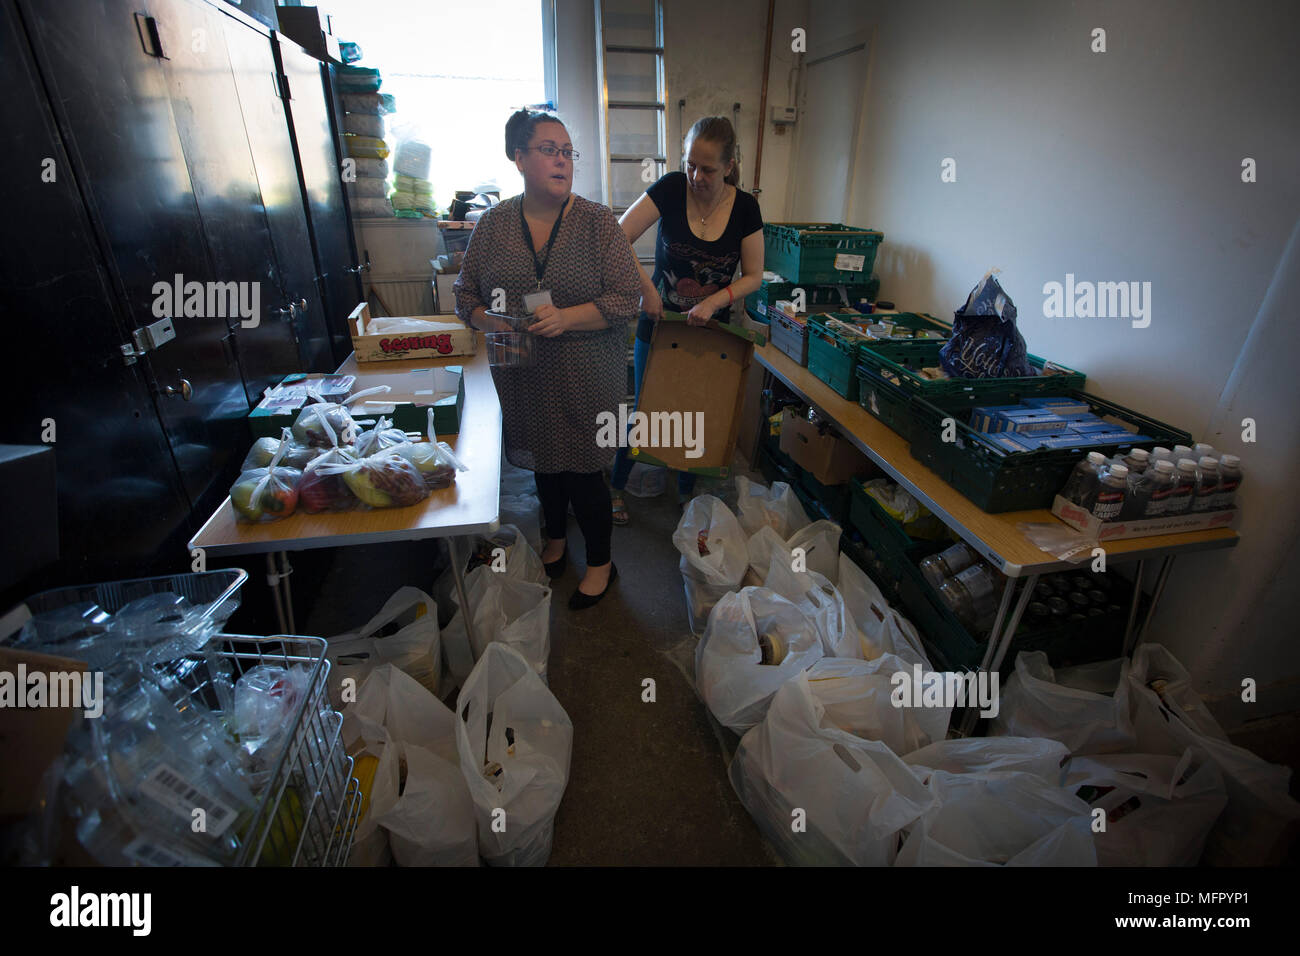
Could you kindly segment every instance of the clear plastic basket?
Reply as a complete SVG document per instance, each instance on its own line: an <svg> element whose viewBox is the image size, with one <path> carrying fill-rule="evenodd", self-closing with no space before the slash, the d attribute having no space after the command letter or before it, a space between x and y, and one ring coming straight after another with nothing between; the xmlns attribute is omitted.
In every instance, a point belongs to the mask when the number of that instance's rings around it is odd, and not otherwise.
<svg viewBox="0 0 1300 956"><path fill-rule="evenodd" d="M536 362L535 337L527 328L533 323L533 317L519 318L488 311L488 316L509 323L513 330L486 332L485 336L489 365L493 367L512 368L532 367Z"/></svg>

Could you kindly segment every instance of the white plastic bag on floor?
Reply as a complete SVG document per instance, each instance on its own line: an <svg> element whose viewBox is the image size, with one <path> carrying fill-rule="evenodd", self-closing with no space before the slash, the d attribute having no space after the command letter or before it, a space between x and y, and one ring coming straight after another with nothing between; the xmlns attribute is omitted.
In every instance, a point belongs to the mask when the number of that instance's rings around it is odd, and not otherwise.
<svg viewBox="0 0 1300 956"><path fill-rule="evenodd" d="M1180 754L1186 746L1203 750L1222 773L1229 801L1209 836L1205 851L1205 863L1217 866L1279 865L1283 857L1300 824L1300 804L1289 795L1291 768L1267 762L1251 752L1232 743L1191 685L1188 673L1164 646L1144 643L1136 648L1128 677L1138 749L1147 753Z"/></svg>
<svg viewBox="0 0 1300 956"><path fill-rule="evenodd" d="M502 525L513 525L524 535L525 539L536 553L540 555L544 548L540 499L533 493L507 494L503 491L499 500L499 520Z"/></svg>
<svg viewBox="0 0 1300 956"><path fill-rule="evenodd" d="M763 527L771 527L782 541L787 540L793 533L809 524L809 519L801 503L788 483L779 481L773 482L770 488L750 480L742 475L737 475L735 481L737 496L737 513L740 524L747 536L751 536Z"/></svg>
<svg viewBox="0 0 1300 956"><path fill-rule="evenodd" d="M1064 764L1069 760L1069 751L1060 742L1043 738L996 736L941 739L905 755L903 759L924 780L934 771L955 773L1024 772L1034 774L1050 784L1061 785L1065 772Z"/></svg>
<svg viewBox="0 0 1300 956"><path fill-rule="evenodd" d="M667 486L668 469L662 466L653 466L637 461L630 470L624 490L626 494L639 498L652 498L662 495Z"/></svg>
<svg viewBox="0 0 1300 956"><path fill-rule="evenodd" d="M690 501L673 535L673 543L681 555L679 566L682 575L690 630L696 636L703 634L710 612L723 596L738 589L747 569L747 554L744 533L733 513L718 499L709 495L702 495Z"/></svg>
<svg viewBox="0 0 1300 956"><path fill-rule="evenodd" d="M801 563L805 569L821 574L832 584L838 583L839 565L839 542L842 532L839 525L824 519L810 524L783 540L774 529L764 526L747 539L746 548L749 565L760 577L765 578L773 556L777 553L793 553L795 548L802 549Z"/></svg>
<svg viewBox="0 0 1300 956"><path fill-rule="evenodd" d="M1092 839L1090 806L1070 793L1032 773L994 773L952 774L935 770L926 785L936 802L911 828L895 862L900 866L1095 866L1097 858Z"/></svg>
<svg viewBox="0 0 1300 956"><path fill-rule="evenodd" d="M774 550L764 586L795 604L817 628L825 655L833 657L863 659L863 646L858 628L848 611L838 590L822 575L815 572L798 572L791 569L792 560L789 552Z"/></svg>
<svg viewBox="0 0 1300 956"><path fill-rule="evenodd" d="M508 460L503 449L501 460L501 471L500 494L504 496L536 495L535 472L513 466Z"/></svg>
<svg viewBox="0 0 1300 956"><path fill-rule="evenodd" d="M344 710L343 740L355 757L357 746L380 757L367 815L369 825L383 829L394 860L400 866L479 865L476 822L467 784L460 770L455 715L427 690L397 668L387 665L376 668L359 690L356 701ZM373 745L379 740L387 745L381 750Z"/></svg>
<svg viewBox="0 0 1300 956"><path fill-rule="evenodd" d="M951 707L896 706L893 700L898 674L904 674L910 682L913 676L912 668L899 658L892 655L883 655L872 661L825 657L808 669L806 674L824 711L825 721L860 738L880 741L901 757L945 738L951 716Z"/></svg>
<svg viewBox="0 0 1300 956"><path fill-rule="evenodd" d="M369 755L378 759L378 764L362 816L357 825L348 862L351 867L386 867L393 861L388 832L376 822L397 802L400 786L400 753L381 723L345 713L342 732L343 746L352 757L359 758Z"/></svg>
<svg viewBox="0 0 1300 956"><path fill-rule="evenodd" d="M723 596L709 616L708 624L696 650L696 682L699 693L715 717L724 725L741 734L761 720L775 691L787 680L823 657L820 637L816 628L794 604L765 588L748 588ZM764 664L760 639L768 643L778 663Z"/></svg>
<svg viewBox="0 0 1300 956"><path fill-rule="evenodd" d="M1044 652L1019 652L1015 664L1015 671L1002 690L1000 711L993 720L992 734L1048 738L1061 741L1074 755L1133 751L1135 742L1130 715L1126 660L1116 659L1053 671Z"/></svg>
<svg viewBox="0 0 1300 956"><path fill-rule="evenodd" d="M461 691L457 701L456 726L460 768L469 785L477 816L480 854L492 865L544 865L550 855L555 815L567 784L573 730L570 718L527 661L515 649L500 643L489 644Z"/></svg>
<svg viewBox="0 0 1300 956"><path fill-rule="evenodd" d="M1106 830L1093 833L1100 866L1196 866L1201 858L1206 840L1228 801L1223 778L1216 765L1201 752L1189 747L1181 756L1116 754L1073 758L1068 767L1067 788L1094 808L1106 811Z"/></svg>
<svg viewBox="0 0 1300 956"><path fill-rule="evenodd" d="M891 606L868 575L842 551L839 557L839 569L838 588L848 611L859 628L863 659L871 660L887 653L903 659L909 667L915 663L921 664L924 672L932 669L923 645L914 627Z"/></svg>
<svg viewBox="0 0 1300 956"><path fill-rule="evenodd" d="M436 605L431 597L416 587L399 588L384 604L378 613L359 630L329 640L327 654L331 664L329 683L331 699L336 708L342 708L341 688L345 679L351 679L354 694L377 666L390 663L408 674L431 692L437 692L441 675L441 646Z"/></svg>
<svg viewBox="0 0 1300 956"><path fill-rule="evenodd" d="M862 667L862 661L821 661L806 673L796 675L779 687L763 720L743 737L728 772L734 788L748 811L788 864L886 866L894 861L900 831L932 806L934 798L884 742L862 738L851 728L858 722L850 717L848 729L841 725L847 703L839 681L817 679L824 668Z"/></svg>
<svg viewBox="0 0 1300 956"><path fill-rule="evenodd" d="M545 682L550 648L550 608L552 593L550 587L508 576L481 565L470 572L465 581L466 596L472 610L470 618L474 627L474 644L470 645L459 607L443 634L449 654L448 663L454 677L462 685L474 663L480 659L488 644L495 641L507 644L519 651Z"/></svg>

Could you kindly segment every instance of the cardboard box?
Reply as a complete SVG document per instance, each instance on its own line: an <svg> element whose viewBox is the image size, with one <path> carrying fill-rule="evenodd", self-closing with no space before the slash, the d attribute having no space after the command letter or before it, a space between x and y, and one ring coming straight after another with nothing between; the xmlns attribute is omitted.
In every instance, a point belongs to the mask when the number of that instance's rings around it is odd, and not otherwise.
<svg viewBox="0 0 1300 956"><path fill-rule="evenodd" d="M439 314L455 314L456 308L456 301L453 289L455 283L459 277L459 272L452 273L440 273L436 275L433 282L435 297L435 307Z"/></svg>
<svg viewBox="0 0 1300 956"><path fill-rule="evenodd" d="M1074 399L1054 397L1030 397L1024 399L1022 404L1027 407L1046 410L1064 417L1069 417L1086 415L1092 417L1089 403Z"/></svg>
<svg viewBox="0 0 1300 956"><path fill-rule="evenodd" d="M376 334L368 331L372 320L368 303L362 302L349 315L348 324L358 362L377 362L391 360L443 358L449 356L474 354L476 347L476 332L458 319L437 315L407 317L429 322L429 331L420 333Z"/></svg>
<svg viewBox="0 0 1300 956"><path fill-rule="evenodd" d="M463 367L459 366L444 366L367 376L364 387L387 384L391 392L367 396L349 406L354 419L362 426L368 428L381 415L387 416L398 429L423 435L426 431L428 408L433 406L435 419L435 434L441 437L458 434L464 403ZM259 406L248 418L252 438L269 437L280 438L283 428L291 427L299 414L300 407L285 409Z"/></svg>
<svg viewBox="0 0 1300 956"><path fill-rule="evenodd" d="M817 427L787 408L783 414L780 435L780 450L823 485L836 485L869 471L871 466L868 458L847 441L833 433L819 434Z"/></svg>
<svg viewBox="0 0 1300 956"><path fill-rule="evenodd" d="M1104 522L1079 506L1058 495L1054 500L1051 512L1069 526L1098 541L1154 536L1232 526L1238 513L1236 508L1219 511L1189 513L1182 515L1123 521Z"/></svg>
<svg viewBox="0 0 1300 956"><path fill-rule="evenodd" d="M84 713L84 703L71 707L48 706L32 708L9 706L0 707L0 765L5 768L0 777L0 819L22 818L33 810L42 776L47 768L63 752L65 737L74 720ZM87 665L83 661L9 648L0 648L0 671L9 674L3 679L15 682L14 691L25 695L27 687L16 687L19 673L87 672Z"/></svg>

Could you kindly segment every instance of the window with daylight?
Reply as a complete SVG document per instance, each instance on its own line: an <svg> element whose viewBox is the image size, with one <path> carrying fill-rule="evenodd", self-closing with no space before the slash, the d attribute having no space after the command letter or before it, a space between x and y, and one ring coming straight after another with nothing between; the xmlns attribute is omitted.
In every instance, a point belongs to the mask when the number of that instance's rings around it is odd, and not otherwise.
<svg viewBox="0 0 1300 956"><path fill-rule="evenodd" d="M380 70L383 92L395 96L396 112L386 117L386 140L393 151L405 139L419 139L430 146L433 195L439 211L446 212L457 190L470 190L489 183L499 187L503 198L518 193L521 184L516 167L504 156L504 125L511 112L520 107L554 102L554 29L553 0L373 0L329 0L328 7L338 39L358 43L364 56L353 65Z"/></svg>

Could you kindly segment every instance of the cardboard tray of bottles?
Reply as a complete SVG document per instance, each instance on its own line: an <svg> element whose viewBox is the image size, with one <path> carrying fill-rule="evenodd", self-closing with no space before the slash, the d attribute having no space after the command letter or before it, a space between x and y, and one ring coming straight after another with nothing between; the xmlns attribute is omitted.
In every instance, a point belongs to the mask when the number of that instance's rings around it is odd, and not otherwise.
<svg viewBox="0 0 1300 956"><path fill-rule="evenodd" d="M1010 453L968 425L971 410L978 405L1017 404L1026 394L1013 386L1002 391L986 392L964 391L933 402L914 397L905 410L910 417L910 453L988 514L1050 508L1058 492L1063 488L1075 464L1089 452L1096 451L1108 457L1126 453L1136 447L1150 449L1157 446L1192 445L1191 434L1090 393L1075 389L1052 389L1045 397L1071 398L1087 404L1092 413L1137 435L1145 436L1144 440ZM954 422L949 441L943 440L949 418Z"/></svg>
<svg viewBox="0 0 1300 956"><path fill-rule="evenodd" d="M852 481L850 525L864 540L867 564L863 567L891 601L895 601L918 630L936 667L956 670L979 667L987 648L987 635L975 637L956 616L919 569L920 561L951 546L952 542L915 539L864 490L860 482ZM1101 588L1115 595L1109 610L1100 615L1036 626L1023 617L1001 669L1004 676L1012 672L1016 653L1023 650L1045 651L1053 667L1070 666L1120 656L1130 594L1116 594L1113 576L1089 575Z"/></svg>
<svg viewBox="0 0 1300 956"><path fill-rule="evenodd" d="M1051 508L1052 513L1066 524L1094 540L1102 541L1170 534L1232 526L1236 518L1237 508L1232 508L1142 519L1104 521L1078 505L1057 494Z"/></svg>

